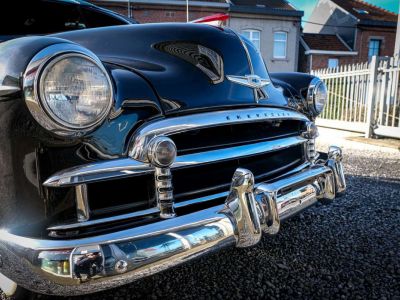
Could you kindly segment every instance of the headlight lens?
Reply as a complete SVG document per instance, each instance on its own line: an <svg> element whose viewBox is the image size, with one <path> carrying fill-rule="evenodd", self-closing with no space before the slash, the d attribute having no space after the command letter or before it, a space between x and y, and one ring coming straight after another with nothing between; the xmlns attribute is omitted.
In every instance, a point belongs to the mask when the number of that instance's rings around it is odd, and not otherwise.
<svg viewBox="0 0 400 300"><path fill-rule="evenodd" d="M327 90L326 85L322 82L320 82L316 88L315 92L314 93L314 107L317 113L319 114L323 111L327 98Z"/></svg>
<svg viewBox="0 0 400 300"><path fill-rule="evenodd" d="M75 53L71 53L54 58L44 69L40 77L40 98L45 110L54 121L68 128L75 129L88 128L103 120L106 115L109 111L112 103L112 87L107 73L97 62L86 56Z"/></svg>
<svg viewBox="0 0 400 300"><path fill-rule="evenodd" d="M314 78L309 85L307 99L310 112L315 116L319 115L323 110L326 102L328 94L326 85L318 78Z"/></svg>

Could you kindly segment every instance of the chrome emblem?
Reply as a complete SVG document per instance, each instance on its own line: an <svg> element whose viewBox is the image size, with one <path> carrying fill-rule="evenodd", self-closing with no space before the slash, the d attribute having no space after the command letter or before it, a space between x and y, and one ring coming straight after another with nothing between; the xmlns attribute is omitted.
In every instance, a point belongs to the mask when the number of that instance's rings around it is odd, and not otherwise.
<svg viewBox="0 0 400 300"><path fill-rule="evenodd" d="M227 79L232 82L238 84L249 87L255 89L260 89L270 84L271 82L267 79L262 78L257 75L248 75L242 76L226 75Z"/></svg>

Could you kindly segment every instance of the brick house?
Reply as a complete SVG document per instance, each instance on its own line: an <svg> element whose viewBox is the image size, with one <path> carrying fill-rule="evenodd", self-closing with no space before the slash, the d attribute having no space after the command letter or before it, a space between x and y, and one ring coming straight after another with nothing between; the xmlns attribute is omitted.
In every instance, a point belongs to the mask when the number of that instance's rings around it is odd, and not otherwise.
<svg viewBox="0 0 400 300"><path fill-rule="evenodd" d="M186 7L186 0L130 0L130 14L128 11L128 0L88 0L92 3L101 7L109 9L126 16L131 16L140 23L176 22L187 22ZM229 4L224 0L204 0L200 1L189 1L189 20L194 20L203 17L218 13L227 13L229 9Z"/></svg>
<svg viewBox="0 0 400 300"><path fill-rule="evenodd" d="M256 46L262 55L270 72L274 72L297 71L299 52L299 42L301 30L301 19L305 12L298 10L285 0L230 0L230 4L228 26L248 37Z"/></svg>
<svg viewBox="0 0 400 300"><path fill-rule="evenodd" d="M354 59L358 54L358 52L354 51L337 34L322 34L304 33L300 40L300 49L299 70L306 72L313 70L324 68L335 68L341 65L349 64L353 63Z"/></svg>
<svg viewBox="0 0 400 300"><path fill-rule="evenodd" d="M313 61L318 60L318 64L312 66L325 68L329 66L329 59L331 59L331 66L334 66L334 58L339 65L345 63L359 63L368 61L373 55L384 56L393 56L398 15L379 7L372 5L361 0L319 0L304 28L305 34L314 34L314 36L307 36L302 40L321 39L326 45L325 38L333 40L335 35L345 46L348 46L353 53L348 55L343 56L323 53L318 58L316 53L313 54ZM300 49L301 59L304 59L306 49ZM307 65L303 61L302 66ZM301 70L306 71L303 67Z"/></svg>

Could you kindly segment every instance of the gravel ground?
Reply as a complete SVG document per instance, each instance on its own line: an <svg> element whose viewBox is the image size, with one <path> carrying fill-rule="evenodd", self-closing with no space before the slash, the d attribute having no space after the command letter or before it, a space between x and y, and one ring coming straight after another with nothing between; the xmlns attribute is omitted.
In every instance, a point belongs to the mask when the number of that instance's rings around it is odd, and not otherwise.
<svg viewBox="0 0 400 300"><path fill-rule="evenodd" d="M88 300L145 298L150 299L172 298L177 299L230 299L254 298L311 299L400 299L400 150L359 143L345 140L346 133L329 130L323 130L318 147L326 149L328 142L342 146L345 152L345 163L348 185L347 194L329 206L318 205L284 223L281 231L277 236L264 238L258 246L248 249L227 249L213 255L120 288L83 297L58 299L83 299ZM53 297L35 295L32 299L53 299Z"/></svg>

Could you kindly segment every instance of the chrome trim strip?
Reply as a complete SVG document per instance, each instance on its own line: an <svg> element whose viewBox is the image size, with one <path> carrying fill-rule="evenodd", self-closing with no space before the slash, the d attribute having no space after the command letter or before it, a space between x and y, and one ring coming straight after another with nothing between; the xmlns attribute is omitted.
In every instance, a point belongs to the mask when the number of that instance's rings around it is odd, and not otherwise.
<svg viewBox="0 0 400 300"><path fill-rule="evenodd" d="M86 222L66 224L49 227L47 229L48 231L69 230L77 230L81 228L93 226L97 225L102 224L110 223L123 220L127 220L140 217L144 218L148 216L159 214L160 210L156 207L148 209L139 211L131 213L114 216L106 218L99 219L86 221Z"/></svg>
<svg viewBox="0 0 400 300"><path fill-rule="evenodd" d="M228 191L224 192L223 192L206 196L198 198L175 203L175 207L178 208L180 208L192 205L204 203L215 200L217 199L226 197L229 193Z"/></svg>
<svg viewBox="0 0 400 300"><path fill-rule="evenodd" d="M109 179L127 177L137 175L154 174L154 168L149 164L142 163L129 158L125 158L123 159L116 159L78 166L58 172L47 179L43 184L45 187L64 187Z"/></svg>
<svg viewBox="0 0 400 300"><path fill-rule="evenodd" d="M232 159L252 156L264 153L272 152L285 149L291 147L305 143L307 140L301 137L290 137L282 139L262 142L253 144L238 146L230 148L207 151L208 152L197 153L185 155L177 158L172 168L177 168L212 163Z"/></svg>
<svg viewBox="0 0 400 300"><path fill-rule="evenodd" d="M309 121L306 116L298 112L289 109L265 107L259 107L255 108L230 110L202 113L165 119L159 120L145 124L137 130L131 141L129 149L129 156L139 161L148 162L147 153L146 149L151 139L157 136L163 135L165 136L197 129L226 125L248 123L260 121L293 119L294 120Z"/></svg>
<svg viewBox="0 0 400 300"><path fill-rule="evenodd" d="M236 35L240 42L246 54L251 74L254 74L254 68L249 51L247 47L247 46L242 38L241 34L234 30L231 31Z"/></svg>
<svg viewBox="0 0 400 300"><path fill-rule="evenodd" d="M46 180L43 185L47 187L63 187L103 180L113 178L119 178L153 173L155 168L148 164L139 162L129 158L124 158L80 166L58 172ZM222 161L236 158L256 155L284 149L305 143L307 140L301 137L289 137L282 139L262 142L253 144L238 146L230 148L208 151L199 153L189 154L177 157L175 163L170 167L173 169Z"/></svg>

